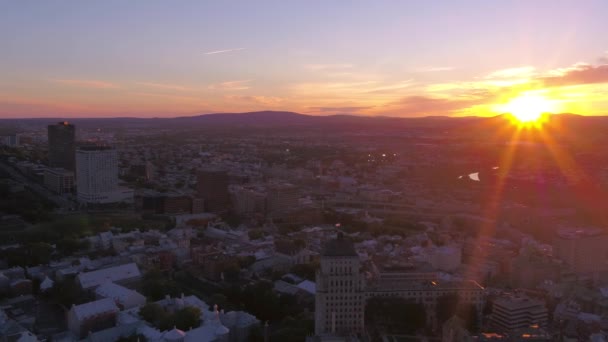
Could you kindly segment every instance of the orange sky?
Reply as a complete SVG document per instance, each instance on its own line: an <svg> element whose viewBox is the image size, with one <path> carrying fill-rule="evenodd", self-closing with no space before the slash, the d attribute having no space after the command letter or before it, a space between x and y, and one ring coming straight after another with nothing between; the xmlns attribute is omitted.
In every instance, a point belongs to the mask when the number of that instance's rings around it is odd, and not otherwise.
<svg viewBox="0 0 608 342"><path fill-rule="evenodd" d="M303 4L270 1L255 5L249 2L238 2L238 9L229 4L185 1L179 6L152 0L143 6L111 0L93 4L67 0L58 4L36 3L24 0L8 4L0 10L0 44L3 48L0 64L0 117L175 116L219 112L238 112L262 110L285 110L320 115L342 113L361 115L417 116L438 115L494 115L514 107L520 97L542 99L541 110L589 115L608 114L608 42L602 40L608 27L606 2L516 1L498 4L472 0L457 4L448 0L425 4L384 0L374 3L348 5L319 1Z"/></svg>

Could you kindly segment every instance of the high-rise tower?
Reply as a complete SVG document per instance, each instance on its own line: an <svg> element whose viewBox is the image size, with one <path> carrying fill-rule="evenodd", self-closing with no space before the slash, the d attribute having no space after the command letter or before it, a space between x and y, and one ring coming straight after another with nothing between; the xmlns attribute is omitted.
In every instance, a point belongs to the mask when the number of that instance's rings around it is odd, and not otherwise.
<svg viewBox="0 0 608 342"><path fill-rule="evenodd" d="M75 126L66 122L61 122L48 126L48 142L49 152L48 156L49 162L49 166L53 168L61 168L73 171L75 170Z"/></svg>
<svg viewBox="0 0 608 342"><path fill-rule="evenodd" d="M360 260L351 241L344 237L342 233L338 233L337 238L328 242L321 256L320 268L316 276L315 317L315 334L319 336L327 334L347 335L364 332L364 324L365 282L361 269Z"/></svg>
<svg viewBox="0 0 608 342"><path fill-rule="evenodd" d="M197 191L199 196L204 200L207 211L214 212L218 212L227 211L230 205L230 195L228 191L229 179L228 173L224 170L216 169L209 169L198 172L198 176Z"/></svg>

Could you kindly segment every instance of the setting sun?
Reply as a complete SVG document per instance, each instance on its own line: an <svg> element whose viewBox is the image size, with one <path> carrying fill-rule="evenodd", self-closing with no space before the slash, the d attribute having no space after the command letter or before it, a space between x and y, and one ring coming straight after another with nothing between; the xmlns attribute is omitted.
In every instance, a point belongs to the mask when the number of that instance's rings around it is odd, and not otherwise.
<svg viewBox="0 0 608 342"><path fill-rule="evenodd" d="M530 123L538 120L546 113L554 113L558 111L558 106L556 102L538 94L524 94L512 99L508 102L506 104L500 105L496 108L503 113L509 113L518 121L522 123Z"/></svg>

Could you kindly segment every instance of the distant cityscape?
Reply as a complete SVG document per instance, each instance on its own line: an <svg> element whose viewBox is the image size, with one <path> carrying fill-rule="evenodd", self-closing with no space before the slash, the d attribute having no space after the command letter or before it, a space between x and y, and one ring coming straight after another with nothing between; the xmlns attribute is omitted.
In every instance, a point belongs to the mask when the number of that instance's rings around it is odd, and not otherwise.
<svg viewBox="0 0 608 342"><path fill-rule="evenodd" d="M112 119L62 120L8 120L0 123L0 236L0 341L309 341L602 341L608 328L608 239L605 223L608 170L603 145L606 120L555 115L544 129L566 125L574 130L595 120L586 137L570 142L565 131L557 148L565 152L594 140L596 148L579 149L574 163L561 165L552 160L552 152L544 147L541 134L532 130L514 141L504 127L517 130L505 117L479 118L370 119L344 116L311 119L296 113L259 112L226 118L221 115L179 119L117 121ZM256 125L265 118L275 123ZM283 114L287 121L272 119ZM501 157L512 152L509 162Z"/></svg>

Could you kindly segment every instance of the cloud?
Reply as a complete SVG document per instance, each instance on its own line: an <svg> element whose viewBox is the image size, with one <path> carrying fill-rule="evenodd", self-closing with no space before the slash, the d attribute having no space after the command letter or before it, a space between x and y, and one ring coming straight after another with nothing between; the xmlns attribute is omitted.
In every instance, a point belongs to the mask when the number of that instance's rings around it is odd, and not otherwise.
<svg viewBox="0 0 608 342"><path fill-rule="evenodd" d="M444 66L438 66L434 67L423 67L416 69L415 68L415 72L425 73L428 72L436 72L449 71L454 70L454 67Z"/></svg>
<svg viewBox="0 0 608 342"><path fill-rule="evenodd" d="M248 84L253 80L236 80L234 81L228 81L210 85L208 88L210 89L217 90L233 91L246 90L251 88Z"/></svg>
<svg viewBox="0 0 608 342"><path fill-rule="evenodd" d="M354 65L352 64L345 63L342 63L338 64L309 64L305 65L305 68L314 71L334 70L343 69L349 69L354 67Z"/></svg>
<svg viewBox="0 0 608 342"><path fill-rule="evenodd" d="M187 91L192 91L195 89L187 87L179 85L171 84L158 83L148 82L137 82L137 84L146 87L160 89L166 90Z"/></svg>
<svg viewBox="0 0 608 342"><path fill-rule="evenodd" d="M167 99L173 101L199 102L204 102L198 97L169 94L165 94L145 92L131 92L130 95L138 97L147 97L160 98Z"/></svg>
<svg viewBox="0 0 608 342"><path fill-rule="evenodd" d="M65 85L78 87L98 89L116 89L121 87L116 84L112 83L103 81L95 80L88 80L66 79L53 79L52 82L59 83Z"/></svg>
<svg viewBox="0 0 608 342"><path fill-rule="evenodd" d="M203 53L205 55L211 55L225 53L240 51L247 49L245 48L233 48L235 49L231 49L219 50L211 51Z"/></svg>
<svg viewBox="0 0 608 342"><path fill-rule="evenodd" d="M330 112L333 113L356 113L364 110L373 108L373 106L347 106L343 107L309 107L309 111L310 110L314 112L326 113Z"/></svg>
<svg viewBox="0 0 608 342"><path fill-rule="evenodd" d="M561 69L554 71L552 76L540 77L535 80L540 81L544 87L556 87L574 85L608 83L608 64L604 64L596 66L591 66L593 65L579 63L569 68Z"/></svg>
<svg viewBox="0 0 608 342"><path fill-rule="evenodd" d="M413 84L413 79L409 79L411 80L407 80L393 84L386 85L373 88L366 91L364 92L369 93L390 93L403 90L403 89L411 87Z"/></svg>
<svg viewBox="0 0 608 342"><path fill-rule="evenodd" d="M484 77L486 79L503 79L528 77L532 76L535 72L537 68L530 66L525 66L521 67L518 67L503 69L492 72Z"/></svg>
<svg viewBox="0 0 608 342"><path fill-rule="evenodd" d="M494 99L496 95L489 91L478 90L466 94L464 93L459 96L448 97L431 97L419 95L408 96L386 106L388 110L405 115L449 115L475 106L489 103Z"/></svg>
<svg viewBox="0 0 608 342"><path fill-rule="evenodd" d="M284 99L279 97L265 96L253 96L231 95L224 96L227 100L248 102L266 106L276 106L283 102Z"/></svg>

